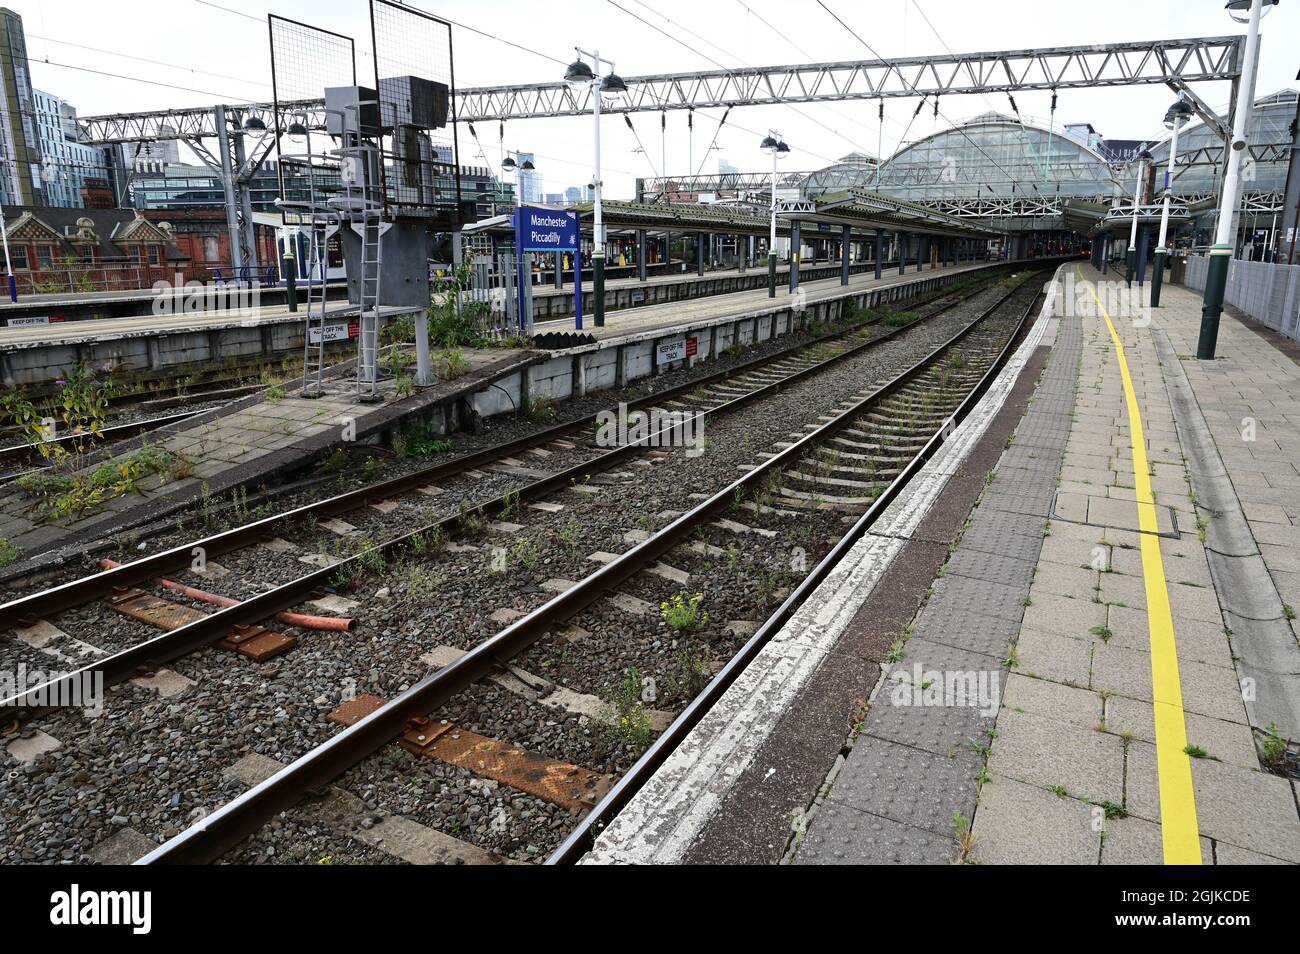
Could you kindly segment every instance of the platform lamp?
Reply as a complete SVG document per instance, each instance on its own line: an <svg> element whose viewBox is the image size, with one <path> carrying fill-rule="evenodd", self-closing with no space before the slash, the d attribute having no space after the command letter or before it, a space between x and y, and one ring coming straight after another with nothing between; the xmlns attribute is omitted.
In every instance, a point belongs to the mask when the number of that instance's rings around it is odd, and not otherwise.
<svg viewBox="0 0 1300 954"><path fill-rule="evenodd" d="M1133 203L1132 221L1126 257L1127 269L1126 282L1130 287L1137 265L1136 261L1137 249L1136 250L1140 199L1147 166L1152 158L1151 153L1144 148L1137 154L1136 158L1138 165Z"/></svg>
<svg viewBox="0 0 1300 954"><path fill-rule="evenodd" d="M778 161L788 155L790 150L778 131L769 130L769 134L760 142L760 148L772 157L769 248L768 255L768 296L773 299L776 295L776 260L777 200Z"/></svg>
<svg viewBox="0 0 1300 954"><path fill-rule="evenodd" d="M516 173L515 208L522 207L522 173L534 171L536 167L531 160L525 159L521 164L514 158L516 154L506 156L502 163L503 170L508 173Z"/></svg>
<svg viewBox="0 0 1300 954"><path fill-rule="evenodd" d="M1172 182L1177 153L1180 126L1194 113L1191 107L1181 96L1169 108L1164 118L1164 125L1171 130L1170 149L1164 181L1161 219L1158 244L1155 253L1155 260L1151 294L1151 307L1159 307L1163 277L1163 273L1167 252L1166 246L1171 203Z"/></svg>
<svg viewBox="0 0 1300 954"><path fill-rule="evenodd" d="M520 329L531 327L531 322L524 320L523 314L525 309L531 307L531 272L525 274L524 255L521 249L515 249L516 288L519 295L520 319ZM505 172L515 174L515 209L520 210L523 204L522 193L522 173L536 170L532 160L525 159L521 162L517 161L518 151L503 158L502 167ZM525 283L526 276L530 281Z"/></svg>
<svg viewBox="0 0 1300 954"><path fill-rule="evenodd" d="M1247 131L1252 112L1260 19L1269 7L1277 5L1278 0L1229 0L1225 7L1234 21L1248 24L1247 37L1238 86L1230 148L1216 229L1215 243L1211 248L1207 271L1197 352L1198 360L1211 360L1215 357L1218 330L1226 286L1229 263L1235 247L1235 231L1234 212L1237 206L1241 160L1247 151Z"/></svg>
<svg viewBox="0 0 1300 954"><path fill-rule="evenodd" d="M578 105L577 94L585 90L591 93L594 121L594 151L595 161L592 185L594 198L592 263L593 267L594 320L597 327L604 327L605 306L604 283L605 236L602 208L603 187L600 160L600 112L602 99L617 100L627 93L626 82L614 72L614 62L600 58L598 51L588 52L575 47L578 58L566 68L564 79L574 94L575 105ZM594 67L587 64L583 57L589 57ZM608 67L608 73L601 75L602 66Z"/></svg>

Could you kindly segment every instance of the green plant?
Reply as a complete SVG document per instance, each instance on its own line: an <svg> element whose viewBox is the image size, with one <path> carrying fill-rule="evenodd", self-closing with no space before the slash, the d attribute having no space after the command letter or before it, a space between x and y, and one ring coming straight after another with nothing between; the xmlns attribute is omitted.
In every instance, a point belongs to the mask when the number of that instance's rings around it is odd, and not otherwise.
<svg viewBox="0 0 1300 954"><path fill-rule="evenodd" d="M266 399L268 403L277 404L283 400L286 396L286 391L281 385L274 385L266 391Z"/></svg>
<svg viewBox="0 0 1300 954"><path fill-rule="evenodd" d="M661 603L661 618L668 622L671 628L678 632L695 631L702 629L708 622L708 612L701 610L702 594L697 593L690 597L680 593Z"/></svg>
<svg viewBox="0 0 1300 954"><path fill-rule="evenodd" d="M337 446L331 452L322 465L322 470L327 473L334 473L342 470L348 465L348 456L345 449L341 446Z"/></svg>
<svg viewBox="0 0 1300 954"><path fill-rule="evenodd" d="M687 645L676 654L676 672L673 677L674 688L685 698L693 698L707 685L711 677L708 657L703 651L697 652Z"/></svg>
<svg viewBox="0 0 1300 954"><path fill-rule="evenodd" d="M1281 737L1276 722L1271 722L1266 731L1262 746L1263 761L1270 766L1276 766L1281 764L1286 754L1287 748L1287 741Z"/></svg>
<svg viewBox="0 0 1300 954"><path fill-rule="evenodd" d="M520 492L517 488L506 492L502 498L502 506L499 515L503 520L507 519L515 514L519 511L520 503Z"/></svg>
<svg viewBox="0 0 1300 954"><path fill-rule="evenodd" d="M1184 753L1193 758L1204 759L1208 757L1207 751L1203 748L1189 742L1184 748Z"/></svg>
<svg viewBox="0 0 1300 954"><path fill-rule="evenodd" d="M565 547L571 551L575 548L579 537L580 526L574 517L570 517L560 529L556 531L556 537Z"/></svg>
<svg viewBox="0 0 1300 954"><path fill-rule="evenodd" d="M0 536L0 568L8 567L18 560L21 551L17 548L6 538Z"/></svg>
<svg viewBox="0 0 1300 954"><path fill-rule="evenodd" d="M428 421L416 420L404 426L394 440L394 450L402 457L422 457L449 451L452 447L451 442L435 433L432 425Z"/></svg>
<svg viewBox="0 0 1300 954"><path fill-rule="evenodd" d="M511 549L511 555L516 562L530 571L535 571L540 561L540 549L536 543L524 537L518 537Z"/></svg>
<svg viewBox="0 0 1300 954"><path fill-rule="evenodd" d="M472 265L461 265L450 275L436 280L431 290L431 301L427 316L430 342L447 349L461 346L477 347L489 343L486 325L490 312L489 302L465 301L463 293L471 285ZM409 330L407 341L414 341L414 325Z"/></svg>
<svg viewBox="0 0 1300 954"><path fill-rule="evenodd" d="M883 323L889 327L902 327L915 321L918 317L915 313L906 311L887 311L883 319Z"/></svg>
<svg viewBox="0 0 1300 954"><path fill-rule="evenodd" d="M555 420L557 412L555 399L548 395L530 395L523 403L523 413L527 420L533 423L546 423Z"/></svg>
<svg viewBox="0 0 1300 954"><path fill-rule="evenodd" d="M438 376L444 380L454 380L465 374L469 367L468 362L460 348L450 348L441 352L436 359L435 366Z"/></svg>
<svg viewBox="0 0 1300 954"><path fill-rule="evenodd" d="M614 715L613 729L618 736L638 748L644 748L649 742L652 730L652 721L641 703L644 687L641 675L635 667L629 667L625 672L613 699Z"/></svg>
<svg viewBox="0 0 1300 954"><path fill-rule="evenodd" d="M422 563L412 563L404 566L398 574L407 594L418 600L424 600L432 597L444 582L444 578L434 572Z"/></svg>
<svg viewBox="0 0 1300 954"><path fill-rule="evenodd" d="M1122 819L1129 816L1125 808L1110 801L1103 800L1103 801L1092 803L1103 809L1105 819Z"/></svg>

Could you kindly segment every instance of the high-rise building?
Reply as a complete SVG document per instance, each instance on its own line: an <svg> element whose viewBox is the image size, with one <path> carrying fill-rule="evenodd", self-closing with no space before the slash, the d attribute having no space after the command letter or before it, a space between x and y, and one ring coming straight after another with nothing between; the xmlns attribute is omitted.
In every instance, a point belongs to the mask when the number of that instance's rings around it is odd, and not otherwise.
<svg viewBox="0 0 1300 954"><path fill-rule="evenodd" d="M0 167L3 171L0 183L0 200L15 205L36 206L45 205L45 193L41 176L41 151L34 115L34 102L21 15L7 8L0 8Z"/></svg>
<svg viewBox="0 0 1300 954"><path fill-rule="evenodd" d="M521 152L516 154L516 160L520 168L518 174L521 200L525 203L539 203L542 199L542 176L535 170L524 170L522 167L525 162L535 162L534 154Z"/></svg>
<svg viewBox="0 0 1300 954"><path fill-rule="evenodd" d="M45 190L45 204L52 207L75 208L84 207L83 191L89 179L105 183L110 177L104 149L85 143L85 135L77 122L75 107L60 98L39 90L33 90L34 116L41 156L40 176Z"/></svg>
<svg viewBox="0 0 1300 954"><path fill-rule="evenodd" d="M95 204L102 204L104 190L110 188L114 176L109 149L89 144L72 105L60 97L32 88L21 15L0 7L0 170L0 199L15 206L84 208L87 187L97 196Z"/></svg>

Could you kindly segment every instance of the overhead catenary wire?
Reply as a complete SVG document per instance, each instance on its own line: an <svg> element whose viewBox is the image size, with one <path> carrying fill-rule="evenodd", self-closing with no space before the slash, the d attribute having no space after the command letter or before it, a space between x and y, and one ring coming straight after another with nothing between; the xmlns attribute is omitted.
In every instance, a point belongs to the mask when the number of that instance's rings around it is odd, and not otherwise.
<svg viewBox="0 0 1300 954"><path fill-rule="evenodd" d="M612 6L678 44L697 56L707 61L722 70L734 74L733 70L692 46L680 38L662 29L658 26L618 3L617 0L605 0ZM816 153L804 147L799 147L805 152L814 157L830 164L837 160ZM762 134L733 122L733 127L757 136ZM798 112L815 123L829 129L811 117L808 117L791 104L782 104Z"/></svg>
<svg viewBox="0 0 1300 954"><path fill-rule="evenodd" d="M816 0L819 6L856 39L877 59L887 64L914 94L920 95L915 86L892 61L882 56L855 30L822 0ZM959 126L947 117L943 116L944 120L949 123L953 131L958 133L1011 181L1013 188L1019 181L990 155Z"/></svg>

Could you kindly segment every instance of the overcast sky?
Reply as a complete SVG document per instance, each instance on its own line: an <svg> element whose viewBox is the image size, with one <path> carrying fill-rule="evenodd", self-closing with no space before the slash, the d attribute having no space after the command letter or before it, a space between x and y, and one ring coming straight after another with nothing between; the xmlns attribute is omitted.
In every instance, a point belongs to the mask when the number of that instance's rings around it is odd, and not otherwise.
<svg viewBox="0 0 1300 954"><path fill-rule="evenodd" d="M271 99L266 15L271 12L356 37L362 81L372 70L367 0L165 0L164 4L104 0L9 0L8 5L23 15L35 86L70 101L84 115ZM551 0L427 0L411 5L567 62L578 44L612 58L623 75L873 57L814 0ZM826 0L826 4L885 57L1244 33L1224 12L1224 0L982 0ZM619 116L606 118L602 138L607 196L631 198L634 177L660 172L665 145L669 174L717 170L719 156L744 171L768 168L757 142L770 126L779 129L793 150L785 170L815 169L853 150L877 153L877 102L854 101L831 104L736 109L718 132L719 111L697 111L692 149L685 111L669 112L666 144L661 139L657 113L632 116L648 157ZM1090 122L1106 137L1140 139L1155 137L1172 95L1164 86L1061 91L1056 123ZM547 193L590 180L593 121L583 118L507 122L505 148L534 152ZM551 61L460 28L454 37L458 87L557 80L564 68ZM1300 0L1285 0L1264 18L1257 96L1296 86L1300 32ZM1010 111L1005 95L945 97L937 120L928 105L910 128L909 142L989 109ZM897 147L916 106L914 100L887 100L882 142L886 156ZM1047 119L1050 92L1017 94L1021 115ZM1228 85L1202 83L1197 92L1214 106L1227 103ZM493 166L498 163L496 125L478 130ZM469 136L461 135L462 163L482 164ZM685 46L633 17L625 9L681 40ZM717 131L717 150L705 154Z"/></svg>

